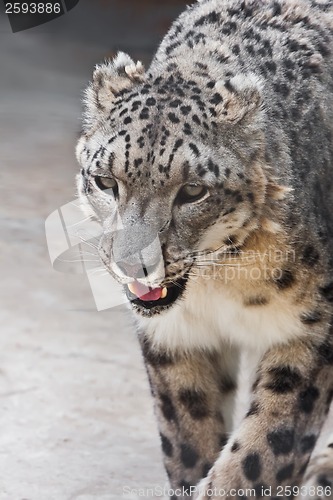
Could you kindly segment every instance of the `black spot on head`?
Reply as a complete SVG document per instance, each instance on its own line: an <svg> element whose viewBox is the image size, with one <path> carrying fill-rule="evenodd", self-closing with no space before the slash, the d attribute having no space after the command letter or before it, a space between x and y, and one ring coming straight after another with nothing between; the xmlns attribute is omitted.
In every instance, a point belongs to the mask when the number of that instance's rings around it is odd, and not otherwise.
<svg viewBox="0 0 333 500"><path fill-rule="evenodd" d="M134 160L134 165L137 169L143 162L143 159L142 158L138 158Z"/></svg>
<svg viewBox="0 0 333 500"><path fill-rule="evenodd" d="M141 91L142 94L146 94L150 91L151 87L151 84L147 83L145 85L144 83L143 89ZM138 94L134 94L135 98Z"/></svg>
<svg viewBox="0 0 333 500"><path fill-rule="evenodd" d="M227 79L225 82L225 88L230 91L230 92L235 93L235 89L233 85L231 83L230 79Z"/></svg>
<svg viewBox="0 0 333 500"><path fill-rule="evenodd" d="M182 106L181 105L180 110L184 116L188 115L190 112L192 108L190 107L192 106Z"/></svg>
<svg viewBox="0 0 333 500"><path fill-rule="evenodd" d="M199 68L203 70L208 70L208 66L207 65L200 62L195 62L195 65Z"/></svg>
<svg viewBox="0 0 333 500"><path fill-rule="evenodd" d="M201 26L205 24L214 24L218 23L220 19L220 15L216 11L212 11L212 12L199 18L194 24L195 27L197 27Z"/></svg>
<svg viewBox="0 0 333 500"><path fill-rule="evenodd" d="M289 50L292 52L298 51L300 47L298 42L296 40L290 39L289 39L287 43Z"/></svg>
<svg viewBox="0 0 333 500"><path fill-rule="evenodd" d="M328 46L322 43L319 43L317 44L318 50L324 57L328 56L331 52Z"/></svg>
<svg viewBox="0 0 333 500"><path fill-rule="evenodd" d="M178 99L174 99L176 100L171 101L169 105L171 106L169 107L175 108L179 107L182 103L182 101Z"/></svg>
<svg viewBox="0 0 333 500"><path fill-rule="evenodd" d="M219 174L219 169L218 165L216 165L210 158L208 161L208 170L215 173L213 174L216 176L220 175Z"/></svg>
<svg viewBox="0 0 333 500"><path fill-rule="evenodd" d="M108 165L110 169L112 169L114 162L115 158L115 154L112 152L111 152L108 159Z"/></svg>
<svg viewBox="0 0 333 500"><path fill-rule="evenodd" d="M200 163L197 167L197 174L201 177L203 177L207 172L207 171Z"/></svg>
<svg viewBox="0 0 333 500"><path fill-rule="evenodd" d="M137 100L132 102L132 107L136 107L137 109L141 104L142 106L142 102L141 100Z"/></svg>
<svg viewBox="0 0 333 500"><path fill-rule="evenodd" d="M123 109L119 114L119 117L121 117L125 114L128 113L128 108Z"/></svg>
<svg viewBox="0 0 333 500"><path fill-rule="evenodd" d="M265 64L266 68L270 71L275 74L276 73L276 69L277 67L275 62L270 60L268 61L266 61Z"/></svg>
<svg viewBox="0 0 333 500"><path fill-rule="evenodd" d="M261 462L260 457L258 453L249 453L242 462L242 467L244 474L246 478L252 481L253 481L257 480L260 476L261 472Z"/></svg>
<svg viewBox="0 0 333 500"><path fill-rule="evenodd" d="M286 97L289 95L290 91L290 89L286 83L282 82L275 82L273 85L274 90L281 95L281 96Z"/></svg>
<svg viewBox="0 0 333 500"><path fill-rule="evenodd" d="M301 440L300 445L300 449L302 454L312 451L316 443L317 437L316 435L312 434L310 435L304 436Z"/></svg>
<svg viewBox="0 0 333 500"><path fill-rule="evenodd" d="M190 414L193 419L198 420L205 418L209 415L209 411L207 403L207 399L205 393L201 391L197 391L193 389L184 389L179 392L179 399L182 404L186 407Z"/></svg>
<svg viewBox="0 0 333 500"><path fill-rule="evenodd" d="M269 383L265 385L266 388L276 393L282 394L287 393L292 391L299 386L302 380L301 376L298 370L293 369L288 366L282 366L278 367L272 368L268 371L271 378Z"/></svg>
<svg viewBox="0 0 333 500"><path fill-rule="evenodd" d="M172 51L173 52L180 44L180 42L178 41L166 47L165 52L168 55L170 55Z"/></svg>
<svg viewBox="0 0 333 500"><path fill-rule="evenodd" d="M139 116L140 119L148 119L149 117L149 110L146 106L145 108L143 108Z"/></svg>
<svg viewBox="0 0 333 500"><path fill-rule="evenodd" d="M189 146L192 151L196 157L199 157L200 155L199 149L197 147L194 143L189 143Z"/></svg>
<svg viewBox="0 0 333 500"><path fill-rule="evenodd" d="M286 70L285 75L288 80L291 81L296 79L296 77L295 73L291 70ZM293 107L291 111L294 116L298 119L301 117L301 113L300 110L297 109L297 107Z"/></svg>
<svg viewBox="0 0 333 500"><path fill-rule="evenodd" d="M218 93L215 93L209 101L211 104L216 105L217 105L223 101L223 100L222 96Z"/></svg>
<svg viewBox="0 0 333 500"><path fill-rule="evenodd" d="M293 474L295 464L292 462L278 470L276 477L277 482L280 483L286 480L291 478Z"/></svg>
<svg viewBox="0 0 333 500"><path fill-rule="evenodd" d="M169 439L164 435L165 434L160 433L161 442L162 446L162 450L165 455L169 457L171 457L173 454L173 446Z"/></svg>
<svg viewBox="0 0 333 500"><path fill-rule="evenodd" d="M197 452L189 444L183 443L180 447L180 457L183 465L187 468L194 468L199 458L199 456Z"/></svg>
<svg viewBox="0 0 333 500"><path fill-rule="evenodd" d="M197 125L201 125L201 122L199 118L195 113L192 117L192 119Z"/></svg>
<svg viewBox="0 0 333 500"><path fill-rule="evenodd" d="M184 124L183 132L187 135L192 135L192 131L191 126L187 123Z"/></svg>
<svg viewBox="0 0 333 500"><path fill-rule="evenodd" d="M156 99L152 97L149 97L146 101L146 106L152 106L156 105Z"/></svg>
<svg viewBox="0 0 333 500"><path fill-rule="evenodd" d="M168 112L168 117L172 123L178 123L180 122L179 118L175 115L175 113L170 112L169 114Z"/></svg>
<svg viewBox="0 0 333 500"><path fill-rule="evenodd" d="M310 386L299 394L299 409L305 413L310 413L312 412L314 408L315 402L318 398L320 393L319 392L318 388L314 386Z"/></svg>
<svg viewBox="0 0 333 500"><path fill-rule="evenodd" d="M284 59L283 62L284 66L288 69L293 69L295 66L295 62L293 60L289 59Z"/></svg>
<svg viewBox="0 0 333 500"><path fill-rule="evenodd" d="M175 152L181 147L183 143L183 139L179 138L180 139L177 139L174 145L173 150Z"/></svg>
<svg viewBox="0 0 333 500"><path fill-rule="evenodd" d="M283 427L281 427L267 434L267 439L268 443L272 450L275 455L283 455L287 454L291 452L294 446L295 436L294 430Z"/></svg>

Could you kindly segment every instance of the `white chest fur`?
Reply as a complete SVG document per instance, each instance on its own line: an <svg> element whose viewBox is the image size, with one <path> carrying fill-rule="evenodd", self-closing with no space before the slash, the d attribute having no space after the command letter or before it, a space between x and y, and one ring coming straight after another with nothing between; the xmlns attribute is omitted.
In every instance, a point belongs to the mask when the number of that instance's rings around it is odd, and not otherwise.
<svg viewBox="0 0 333 500"><path fill-rule="evenodd" d="M265 305L245 306L241 293L230 284L226 284L216 280L200 280L200 282L189 282L183 297L175 305L165 312L150 318L139 318L139 324L155 346L159 346L171 350L178 350L190 351L194 349L208 349L220 348L225 342L245 348L255 349L264 352L270 347L279 343L283 343L301 334L301 324L299 318L299 308L291 304L289 299L282 294L277 294Z"/></svg>

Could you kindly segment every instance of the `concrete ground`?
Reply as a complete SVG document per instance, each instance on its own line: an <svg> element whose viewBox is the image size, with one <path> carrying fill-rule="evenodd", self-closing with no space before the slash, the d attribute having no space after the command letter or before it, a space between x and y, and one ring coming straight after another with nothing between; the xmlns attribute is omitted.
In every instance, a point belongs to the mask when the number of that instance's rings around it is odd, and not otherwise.
<svg viewBox="0 0 333 500"><path fill-rule="evenodd" d="M137 488L166 484L157 432L144 368L130 316L123 307L97 313L87 278L82 275L61 274L52 269L46 246L44 225L46 217L56 209L75 198L74 176L79 170L73 153L80 124L81 94L95 64L120 47L148 60L158 37L155 24L150 28L155 38L149 35L149 21L140 35L140 28L134 33L125 30L123 24L130 24L132 13L114 4L114 12L96 13L96 22L88 33L89 20L95 11L87 1L63 19L35 30L12 34L4 16L0 20L0 159L0 225L0 304L0 500L105 500L122 497L123 487ZM101 39L99 29L107 30L107 15L113 28L111 34ZM168 18L166 11L161 19L167 26ZM82 23L72 32L74 21Z"/></svg>
<svg viewBox="0 0 333 500"><path fill-rule="evenodd" d="M45 219L51 212L75 198L74 177L78 169L73 152L79 126L80 94L86 83L94 63L118 48L127 49L148 60L162 28L167 27L172 8L176 12L181 7L173 1L169 12L157 17L159 27L147 16L142 31L136 26L133 33L127 26L132 14L124 8L119 14L119 2L113 2L115 16L99 15L90 32L89 2L82 2L83 15L80 19L79 8L48 27L12 35L5 17L0 20L0 201L0 274L1 278L0 301L0 500L105 500L122 498L124 487L135 489L166 484L155 421L145 373L131 319L123 306L97 313L87 278L82 275L61 274L53 270L48 257L44 228ZM122 40L119 44L100 39L100 30L107 30L110 19L112 40ZM82 28L73 33L70 15L79 16ZM134 499L143 497L138 492L125 497Z"/></svg>

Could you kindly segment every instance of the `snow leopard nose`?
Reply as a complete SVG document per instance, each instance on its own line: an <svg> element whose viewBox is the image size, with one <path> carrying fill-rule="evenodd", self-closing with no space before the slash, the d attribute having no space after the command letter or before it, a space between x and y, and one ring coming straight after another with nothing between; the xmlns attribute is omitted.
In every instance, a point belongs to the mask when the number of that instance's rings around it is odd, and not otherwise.
<svg viewBox="0 0 333 500"><path fill-rule="evenodd" d="M121 261L116 264L122 272L128 277L135 278L144 278L148 276L154 272L159 264L159 260L151 265L146 265L142 263L133 264L125 261Z"/></svg>

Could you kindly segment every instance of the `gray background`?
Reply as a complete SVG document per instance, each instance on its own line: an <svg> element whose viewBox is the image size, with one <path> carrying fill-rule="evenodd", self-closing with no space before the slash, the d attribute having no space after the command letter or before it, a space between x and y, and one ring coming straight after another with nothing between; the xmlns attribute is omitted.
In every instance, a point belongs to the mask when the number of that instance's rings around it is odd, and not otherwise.
<svg viewBox="0 0 333 500"><path fill-rule="evenodd" d="M52 270L45 241L44 222L50 213L75 198L74 176L79 170L73 153L80 126L81 94L90 77L94 64L124 49L147 63L171 21L184 6L184 2L106 1L82 0L74 10L49 24L12 35L7 17L1 14L0 23L0 325L0 500L79 500L122 498L122 487L141 488L166 484L157 432L146 376L131 319L124 307L97 313L87 278L82 275L65 275Z"/></svg>

